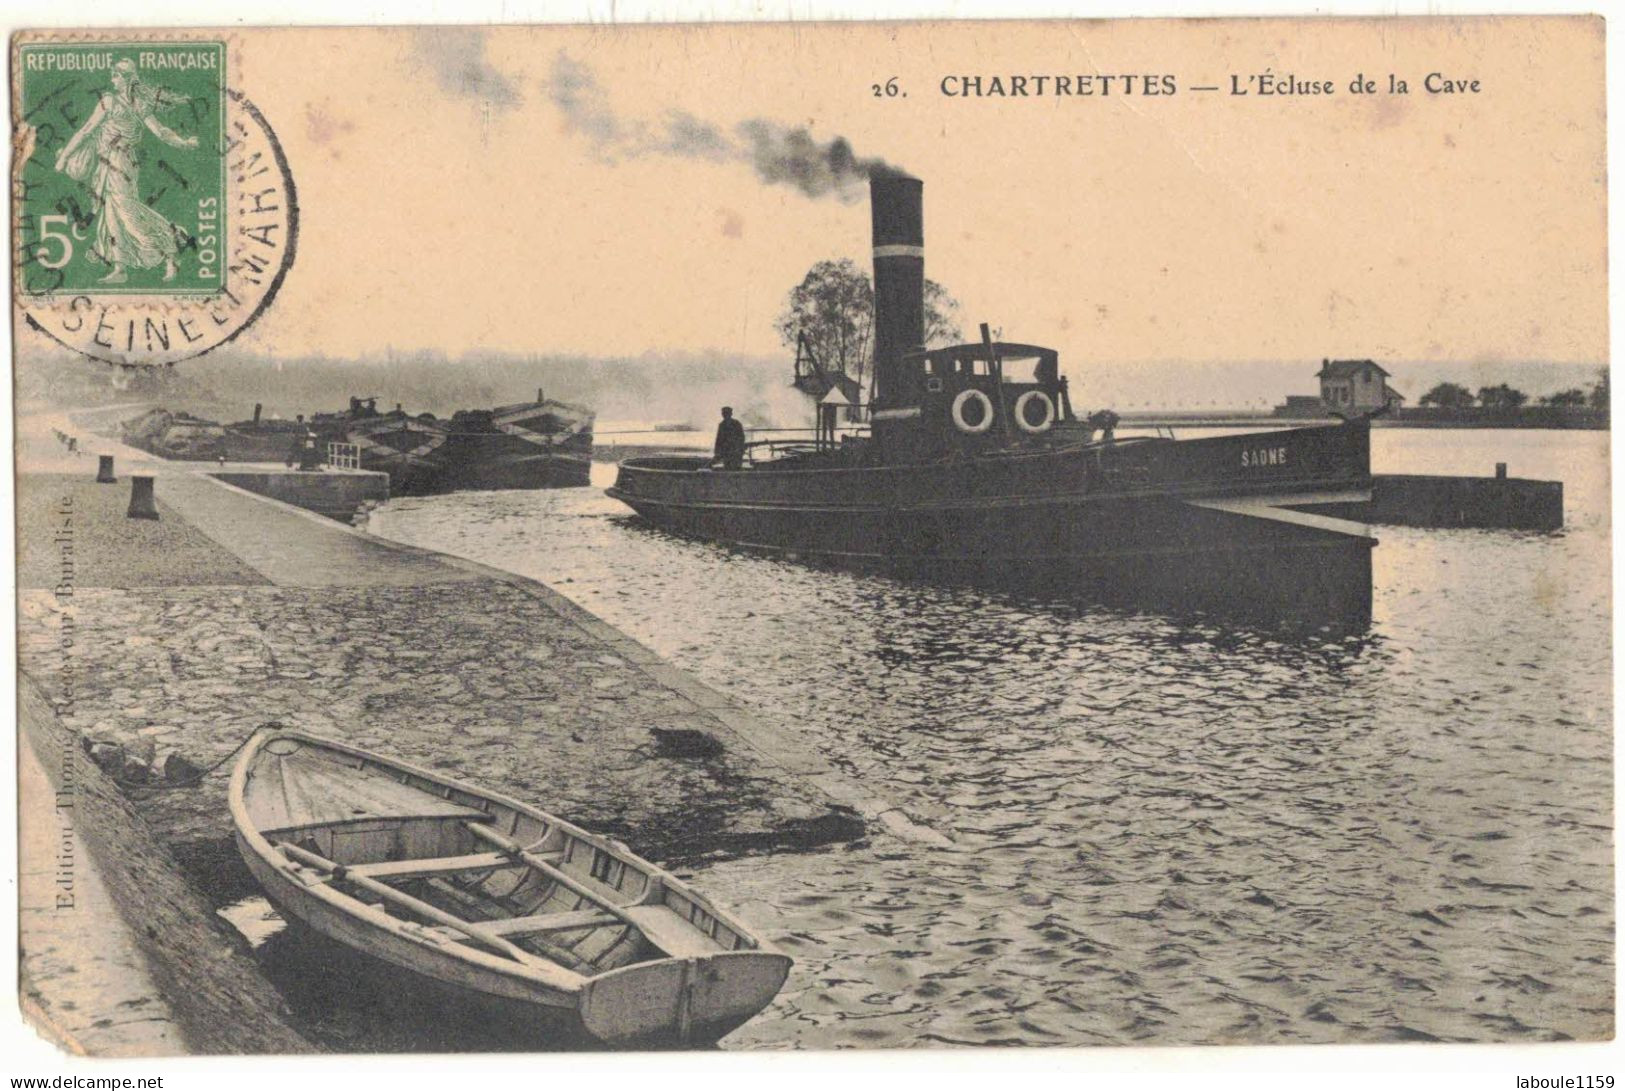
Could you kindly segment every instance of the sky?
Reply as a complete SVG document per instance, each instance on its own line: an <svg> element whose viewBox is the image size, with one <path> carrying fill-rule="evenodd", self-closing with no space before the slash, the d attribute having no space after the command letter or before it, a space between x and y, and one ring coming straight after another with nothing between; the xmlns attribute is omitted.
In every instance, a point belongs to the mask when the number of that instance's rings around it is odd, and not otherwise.
<svg viewBox="0 0 1625 1091"><path fill-rule="evenodd" d="M762 176L751 132L779 151L795 127L904 168L925 180L926 272L959 299L966 337L984 320L1009 338L1059 347L1065 366L1159 367L1164 361L1391 360L1601 362L1607 359L1602 27L1599 19L1372 22L1279 20L643 27L235 30L230 73L280 136L300 195L299 255L278 299L239 344L250 352L362 356L417 349L630 355L714 349L753 357L782 351L772 325L786 295L815 261L848 257L868 267L868 208L862 183L818 196ZM945 97L943 77L1126 74L1169 76L1176 94L1015 97ZM1261 74L1332 82L1331 95L1227 95L1230 78ZM1421 80L1431 71L1481 81L1477 94L1427 95ZM1410 95L1348 93L1356 73L1385 84L1390 71L1408 79ZM899 96L874 95L874 85L894 76Z"/></svg>

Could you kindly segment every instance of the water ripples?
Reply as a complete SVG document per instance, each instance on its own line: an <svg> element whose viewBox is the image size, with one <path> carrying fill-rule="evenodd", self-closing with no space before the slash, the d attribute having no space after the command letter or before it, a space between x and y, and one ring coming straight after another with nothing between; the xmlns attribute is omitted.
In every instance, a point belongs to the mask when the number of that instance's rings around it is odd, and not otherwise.
<svg viewBox="0 0 1625 1091"><path fill-rule="evenodd" d="M718 862L697 878L797 957L797 967L775 1006L724 1042L725 1047L1107 1044L1596 1038L1612 1030L1611 714L1606 435L1563 433L1513 439L1525 475L1566 478L1571 529L1559 536L1382 528L1375 563L1374 626L1359 636L1284 636L1205 621L908 584L745 555L648 531L598 491L468 494L391 503L374 527L382 534L538 577L818 749L834 763L956 841L947 851L878 839L825 852ZM1394 435L1376 432L1379 470L1454 473L1468 456L1492 462L1500 434ZM1385 442L1405 460L1381 466Z"/></svg>

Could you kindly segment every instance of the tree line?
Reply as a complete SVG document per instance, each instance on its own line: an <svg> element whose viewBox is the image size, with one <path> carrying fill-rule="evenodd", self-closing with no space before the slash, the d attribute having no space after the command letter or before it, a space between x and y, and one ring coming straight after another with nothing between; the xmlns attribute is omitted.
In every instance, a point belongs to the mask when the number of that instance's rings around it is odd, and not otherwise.
<svg viewBox="0 0 1625 1091"><path fill-rule="evenodd" d="M871 378L874 296L871 278L851 260L819 261L789 293L775 321L775 329L786 348L793 348L803 338L821 365L854 378L863 387ZM1528 394L1505 383L1480 387L1476 392L1459 383L1441 382L1419 398L1419 407L1466 413L1478 410L1490 415L1517 413L1531 401ZM957 301L938 283L926 279L924 287L925 332L927 345L950 344L960 339ZM1588 409L1606 412L1609 406L1609 376L1607 367L1598 370L1596 381L1587 389L1576 387L1537 397L1535 405L1557 409Z"/></svg>
<svg viewBox="0 0 1625 1091"><path fill-rule="evenodd" d="M1515 412L1529 403L1529 395L1504 383L1480 388L1475 392L1463 385L1451 382L1440 382L1419 398L1419 407L1461 411L1475 409L1497 412ZM1598 370L1598 379L1587 389L1575 387L1538 397L1536 405L1556 408L1588 408L1606 411L1609 407L1610 390L1608 368Z"/></svg>

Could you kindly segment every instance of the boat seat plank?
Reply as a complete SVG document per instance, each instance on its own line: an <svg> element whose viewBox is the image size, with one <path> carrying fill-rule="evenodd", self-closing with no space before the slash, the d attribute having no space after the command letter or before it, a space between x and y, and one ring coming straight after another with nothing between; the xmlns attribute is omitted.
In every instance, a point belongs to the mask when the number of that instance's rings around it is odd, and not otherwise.
<svg viewBox="0 0 1625 1091"><path fill-rule="evenodd" d="M330 872L335 880L351 883L396 906L421 917L434 924L453 929L478 943L494 949L527 966L548 965L545 961L500 937L478 931L474 926L431 904L372 878L348 873L341 865L291 843L281 842L274 846L288 861ZM421 927L412 922L406 922L413 927Z"/></svg>
<svg viewBox="0 0 1625 1091"><path fill-rule="evenodd" d="M348 872L376 879L403 880L459 872L504 867L525 867L504 854L491 852L461 856L413 859L350 865Z"/></svg>
<svg viewBox="0 0 1625 1091"><path fill-rule="evenodd" d="M621 924L617 918L596 907L571 911L480 922L477 926L482 932L498 936L509 936L552 931L563 931Z"/></svg>
<svg viewBox="0 0 1625 1091"><path fill-rule="evenodd" d="M672 957L697 957L713 954L725 949L717 941L701 932L664 905L626 906L623 911L637 926L649 941Z"/></svg>
<svg viewBox="0 0 1625 1091"><path fill-rule="evenodd" d="M285 801L286 796L283 780L283 769L280 762L272 763L267 762L257 767L249 781L245 796L252 801L256 825L261 829L284 829L291 825Z"/></svg>

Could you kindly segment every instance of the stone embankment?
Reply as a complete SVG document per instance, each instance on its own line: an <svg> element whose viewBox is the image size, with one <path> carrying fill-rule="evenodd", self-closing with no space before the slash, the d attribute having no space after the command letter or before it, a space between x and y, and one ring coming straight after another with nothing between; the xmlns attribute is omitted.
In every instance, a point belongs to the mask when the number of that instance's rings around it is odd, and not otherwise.
<svg viewBox="0 0 1625 1091"><path fill-rule="evenodd" d="M96 458L65 446L59 417L22 422L17 490L20 664L30 753L47 754L34 798L80 784L73 836L84 844L85 900L111 919L93 926L110 937L106 957L86 952L56 919L37 914L23 929L25 1000L38 1023L71 1048L99 1054L300 1050L313 1048L242 939L215 911L256 892L235 852L225 793L231 753L260 726L281 723L387 753L510 794L623 840L645 856L679 869L753 852L801 849L876 833L940 844L945 841L697 681L541 584L458 559L396 544L195 472L119 451L119 482L96 483ZM158 520L127 518L130 470L155 477ZM54 843L50 798L32 822L40 847ZM30 858L44 900L54 864Z"/></svg>
<svg viewBox="0 0 1625 1091"><path fill-rule="evenodd" d="M20 985L22 1007L40 1032L67 1050L95 1056L144 1056L192 1053L302 1053L315 1048L290 1025L286 1003L260 973L244 944L222 926L208 900L183 878L129 800L84 756L80 738L58 721L43 694L26 676L19 687Z"/></svg>
<svg viewBox="0 0 1625 1091"><path fill-rule="evenodd" d="M862 830L860 816L741 738L737 710L538 584L366 536L194 475L160 478L158 522L125 519L123 489L64 475L24 476L20 488L21 664L55 702L71 696L64 722L129 782L213 766L259 726L281 723L373 748L514 794L628 841L636 849L667 863L852 837ZM164 840L185 847L230 837L222 777L189 791L134 792L140 809ZM64 545L72 549L71 595L60 595Z"/></svg>

